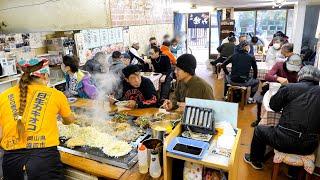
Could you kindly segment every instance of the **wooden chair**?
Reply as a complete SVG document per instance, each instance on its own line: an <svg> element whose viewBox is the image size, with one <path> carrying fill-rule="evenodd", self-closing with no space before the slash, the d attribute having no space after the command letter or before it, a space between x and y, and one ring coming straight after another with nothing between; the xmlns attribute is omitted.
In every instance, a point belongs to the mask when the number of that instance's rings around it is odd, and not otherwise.
<svg viewBox="0 0 320 180"><path fill-rule="evenodd" d="M229 102L233 102L234 100L234 95L235 91L236 91L240 90L241 94L240 109L243 110L245 105L246 105L247 101L247 99L248 87L240 86L236 86L228 84L227 87L228 87L227 96L227 101Z"/></svg>
<svg viewBox="0 0 320 180"><path fill-rule="evenodd" d="M289 154L280 152L276 150L274 150L275 155L273 161L273 169L271 179L273 180L277 180L278 178L278 174L282 163L292 166L302 167L298 174L298 180L300 180L304 179L304 175L306 180L311 180L311 174L313 173L315 166L314 161L315 163L315 156L314 154L303 156L304 155Z"/></svg>

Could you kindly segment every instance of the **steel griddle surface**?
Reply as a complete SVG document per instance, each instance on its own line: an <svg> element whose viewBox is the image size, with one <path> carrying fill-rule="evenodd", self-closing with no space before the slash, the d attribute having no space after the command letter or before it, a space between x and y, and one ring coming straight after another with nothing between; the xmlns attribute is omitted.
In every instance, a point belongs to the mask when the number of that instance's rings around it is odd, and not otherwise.
<svg viewBox="0 0 320 180"><path fill-rule="evenodd" d="M131 144L133 148L132 149L127 155L119 157L110 157L105 154L104 154L102 150L98 148L94 148L86 146L80 147L68 148L64 143L60 141L60 146L58 146L58 150L75 155L93 160L103 163L109 164L115 166L126 169L130 169L137 161L138 160L137 156L137 152L136 148L138 144L151 135L151 133L149 129L147 129L145 133L137 138L136 140L131 142L130 144ZM128 119L129 124L134 125L133 121L134 117L130 116L129 117L129 121Z"/></svg>

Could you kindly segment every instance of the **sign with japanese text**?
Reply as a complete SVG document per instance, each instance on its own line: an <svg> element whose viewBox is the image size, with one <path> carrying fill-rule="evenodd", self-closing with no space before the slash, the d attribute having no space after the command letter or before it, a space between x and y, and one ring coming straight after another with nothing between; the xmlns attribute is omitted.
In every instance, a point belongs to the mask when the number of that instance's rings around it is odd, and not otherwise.
<svg viewBox="0 0 320 180"><path fill-rule="evenodd" d="M188 28L209 28L209 12L205 12L207 13L190 13L188 17Z"/></svg>

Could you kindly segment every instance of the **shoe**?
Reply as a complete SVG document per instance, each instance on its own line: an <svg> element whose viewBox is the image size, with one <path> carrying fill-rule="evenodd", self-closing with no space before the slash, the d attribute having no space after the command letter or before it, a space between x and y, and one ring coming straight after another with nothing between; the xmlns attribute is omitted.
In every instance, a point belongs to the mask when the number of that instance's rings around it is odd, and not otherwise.
<svg viewBox="0 0 320 180"><path fill-rule="evenodd" d="M255 102L255 100L254 99L250 97L250 99L249 97L247 103L250 104L256 103Z"/></svg>
<svg viewBox="0 0 320 180"><path fill-rule="evenodd" d="M244 156L244 161L252 166L254 169L259 170L263 169L263 166L261 162L252 162L250 159L250 154L246 153Z"/></svg>
<svg viewBox="0 0 320 180"><path fill-rule="evenodd" d="M251 123L251 127L256 127L259 123L261 121L257 120Z"/></svg>

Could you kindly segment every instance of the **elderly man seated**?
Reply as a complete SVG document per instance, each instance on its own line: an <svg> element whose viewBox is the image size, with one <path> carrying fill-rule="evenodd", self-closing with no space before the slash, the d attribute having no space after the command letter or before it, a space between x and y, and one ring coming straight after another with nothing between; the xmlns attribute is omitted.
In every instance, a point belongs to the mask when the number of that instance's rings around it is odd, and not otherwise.
<svg viewBox="0 0 320 180"><path fill-rule="evenodd" d="M298 75L298 83L290 83L281 87L277 93L272 97L269 104L271 109L279 113L282 109L282 113L278 126L265 126L259 125L255 127L252 141L250 154L245 154L244 161L250 164L255 169L262 169L263 167L262 163L267 145L268 145L281 152L286 153L302 155L308 155L314 152L318 146L320 130L320 113L318 113L320 105L320 89L319 85L320 77L320 71L312 66L305 66L300 71Z"/></svg>

